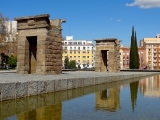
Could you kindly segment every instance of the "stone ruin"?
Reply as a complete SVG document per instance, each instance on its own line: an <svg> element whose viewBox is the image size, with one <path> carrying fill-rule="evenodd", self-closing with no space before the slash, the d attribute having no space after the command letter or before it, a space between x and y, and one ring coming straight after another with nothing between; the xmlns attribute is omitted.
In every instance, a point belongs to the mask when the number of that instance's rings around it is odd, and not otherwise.
<svg viewBox="0 0 160 120"><path fill-rule="evenodd" d="M17 73L22 74L44 74L42 75L49 74L61 74L62 72L61 68L62 64L62 37L61 33L62 29L61 28L61 24L66 21L61 19L49 20L50 15L48 14L40 14L42 15L30 16L29 16L17 18L13 19L16 20L18 24L17 28L18 30L18 37L17 58Z"/></svg>
<svg viewBox="0 0 160 120"><path fill-rule="evenodd" d="M96 42L96 54L95 67L95 71L98 72L119 72L120 70L120 52L119 54L120 46L120 42L122 41L120 41L115 38L108 38L106 39L99 39L95 40Z"/></svg>

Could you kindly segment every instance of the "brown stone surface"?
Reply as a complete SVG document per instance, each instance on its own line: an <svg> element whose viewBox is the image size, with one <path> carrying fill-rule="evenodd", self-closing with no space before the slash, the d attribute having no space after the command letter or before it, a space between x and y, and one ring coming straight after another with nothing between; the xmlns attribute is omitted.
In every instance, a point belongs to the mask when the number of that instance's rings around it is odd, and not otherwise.
<svg viewBox="0 0 160 120"><path fill-rule="evenodd" d="M108 38L106 39L101 39L95 40L96 42L96 53L95 70L97 72L107 72L105 71L112 72L119 72L120 70L120 56L119 52L120 46L119 48L120 44L120 41L115 38Z"/></svg>
<svg viewBox="0 0 160 120"><path fill-rule="evenodd" d="M61 30L62 32L61 26L62 22L65 22L65 20L57 19L49 21L49 14L43 14L41 15L29 16L17 18L14 19L18 22L18 44L17 51L18 55L17 60L17 73L22 74L49 74L58 74L62 73L61 69L62 61L62 54L61 56L62 50L62 39Z"/></svg>

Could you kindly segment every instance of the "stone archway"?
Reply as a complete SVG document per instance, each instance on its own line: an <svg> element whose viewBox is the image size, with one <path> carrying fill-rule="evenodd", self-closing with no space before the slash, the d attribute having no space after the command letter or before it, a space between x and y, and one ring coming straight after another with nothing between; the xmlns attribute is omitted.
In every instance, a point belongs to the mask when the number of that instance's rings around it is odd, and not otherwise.
<svg viewBox="0 0 160 120"><path fill-rule="evenodd" d="M49 14L41 14L43 15L30 16L15 18L18 24L18 39L17 60L17 73L22 74L58 74L62 73L61 67L62 63L62 38L61 31L62 31L61 27L61 23L65 22L65 20L57 19L53 20L49 20Z"/></svg>
<svg viewBox="0 0 160 120"><path fill-rule="evenodd" d="M105 71L112 72L119 72L120 70L120 55L119 51L120 47L120 41L115 38L109 38L105 39L99 39L95 40L96 42L96 54L95 67L95 71L98 72L107 72Z"/></svg>

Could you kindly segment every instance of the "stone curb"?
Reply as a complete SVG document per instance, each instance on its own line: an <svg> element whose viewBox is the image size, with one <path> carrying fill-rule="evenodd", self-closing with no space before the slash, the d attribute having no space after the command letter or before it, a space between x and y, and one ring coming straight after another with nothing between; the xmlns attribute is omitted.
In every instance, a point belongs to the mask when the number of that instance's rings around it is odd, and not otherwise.
<svg viewBox="0 0 160 120"><path fill-rule="evenodd" d="M157 74L159 73L155 73L151 72L153 73L143 73L135 74L135 73L127 75L121 74L123 75L117 74L109 75L105 75L90 77L82 77L68 78L64 78L52 80L38 80L21 82L22 81L10 82L1 82L0 85L0 101L8 100L13 99L27 97L25 96L30 96L47 93L59 91L68 90L76 88L82 88L87 86L91 86L105 83L110 82L125 80L133 78L136 78L148 76Z"/></svg>

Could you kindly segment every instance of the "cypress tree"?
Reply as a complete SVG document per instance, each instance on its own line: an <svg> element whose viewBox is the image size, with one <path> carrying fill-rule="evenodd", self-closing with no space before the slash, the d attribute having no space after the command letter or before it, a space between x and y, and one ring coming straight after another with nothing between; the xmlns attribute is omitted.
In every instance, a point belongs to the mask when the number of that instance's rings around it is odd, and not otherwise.
<svg viewBox="0 0 160 120"><path fill-rule="evenodd" d="M139 59L138 48L137 43L136 30L135 32L135 52L136 56L135 61L136 61L135 68L138 69L139 69Z"/></svg>
<svg viewBox="0 0 160 120"><path fill-rule="evenodd" d="M130 69L138 69L139 67L139 58L138 51L137 42L136 31L134 34L134 26L132 26L132 32L131 39L130 52L130 62L129 66L130 64Z"/></svg>

